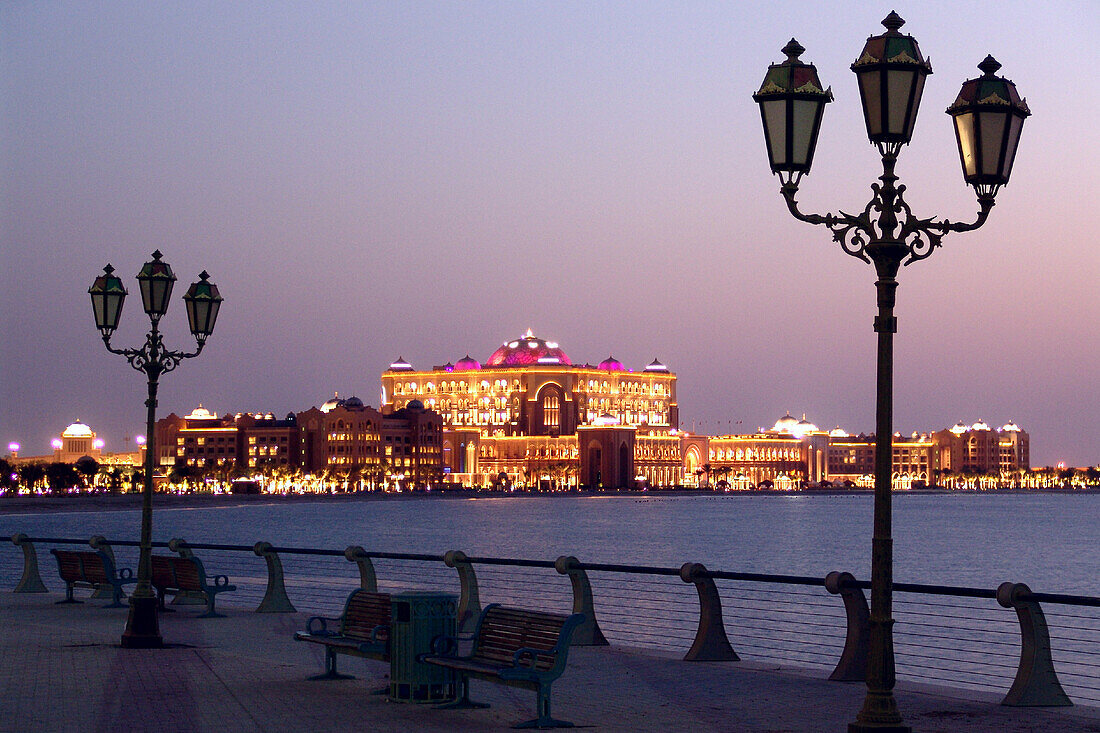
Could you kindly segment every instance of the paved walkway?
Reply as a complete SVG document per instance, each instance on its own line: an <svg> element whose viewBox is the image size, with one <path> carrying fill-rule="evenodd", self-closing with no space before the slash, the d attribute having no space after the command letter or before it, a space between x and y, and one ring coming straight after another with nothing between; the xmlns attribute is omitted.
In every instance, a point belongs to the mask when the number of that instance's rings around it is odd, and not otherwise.
<svg viewBox="0 0 1100 733"><path fill-rule="evenodd" d="M101 608L101 601L56 606L57 594L21 595L0 592L0 731L234 731L498 731L534 716L534 693L473 681L473 697L493 704L489 710L450 711L390 702L367 693L385 683L386 664L342 657L341 668L360 677L350 681L308 682L305 678L322 670L320 648L292 641L293 632L304 627L306 614L259 614L220 605L227 618L199 620L190 609L161 616L162 634L173 647L159 650L126 650L117 646L127 610ZM607 647L572 649L566 674L553 686L554 714L583 726L608 731L844 731L863 699L863 684L834 683L788 669L753 663L688 663L664 654ZM995 697L902 683L895 694L906 721L918 731L994 731L999 732L1100 731L1100 708L1030 709L1001 707Z"/></svg>

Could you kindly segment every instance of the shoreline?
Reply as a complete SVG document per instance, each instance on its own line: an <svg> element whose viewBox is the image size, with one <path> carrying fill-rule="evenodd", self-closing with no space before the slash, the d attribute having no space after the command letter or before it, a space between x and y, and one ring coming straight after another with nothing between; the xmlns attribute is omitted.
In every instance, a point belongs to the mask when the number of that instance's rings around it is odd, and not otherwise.
<svg viewBox="0 0 1100 733"><path fill-rule="evenodd" d="M854 489L764 490L721 492L697 489L665 489L648 491L627 490L619 491L575 491L563 492L456 490L394 494L375 492L325 494L154 494L153 509L225 507L323 502L399 501L523 498L533 497L564 498L628 497L648 500L685 497L820 496L873 495L873 489ZM0 498L0 516L73 511L140 511L142 502L141 493L63 496L25 496ZM964 490L930 489L895 491L893 496L916 495L953 495L1100 494L1100 486L1083 489L1028 489Z"/></svg>

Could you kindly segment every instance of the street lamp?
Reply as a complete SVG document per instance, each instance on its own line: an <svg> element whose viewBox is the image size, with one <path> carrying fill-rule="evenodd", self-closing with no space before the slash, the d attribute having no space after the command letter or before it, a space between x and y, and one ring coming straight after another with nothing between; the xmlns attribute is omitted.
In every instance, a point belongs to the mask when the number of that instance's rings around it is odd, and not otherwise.
<svg viewBox="0 0 1100 733"><path fill-rule="evenodd" d="M878 313L873 326L878 335L874 511L870 619L871 645L868 662L866 699L850 731L907 731L892 694L895 682L892 606L891 483L893 384L893 337L897 324L893 312L899 267L929 257L947 233L974 230L985 223L999 187L1008 182L1024 118L1031 113L1011 81L994 75L1001 66L989 56L978 66L985 75L967 81L947 112L953 119L965 182L975 188L979 210L974 223L916 218L903 197L905 185L895 186L894 166L901 146L910 141L926 77L932 73L914 38L898 31L905 22L893 11L882 22L887 32L870 38L851 68L857 76L868 138L881 154L883 173L872 187L873 196L861 214L802 214L795 199L801 177L809 172L824 105L832 99L831 91L822 87L815 67L798 60L804 50L793 38L783 50L788 60L770 66L762 86L753 98L760 106L770 164L782 182L781 193L795 219L828 227L844 252L875 266Z"/></svg>
<svg viewBox="0 0 1100 733"><path fill-rule="evenodd" d="M151 539L153 474L155 459L155 412L159 376L176 368L183 359L195 357L201 352L213 328L222 299L216 286L208 281L209 275L204 271L183 297L187 308L190 328L197 341L197 349L192 353L166 350L159 328L160 318L166 313L176 277L158 250L143 267L137 275L145 313L150 317L151 328L141 349L114 349L109 342L118 324L127 291L109 263L89 289L96 326L108 351L125 357L134 369L145 374L148 381L147 416L141 534L137 584L131 595L127 623L120 644L128 648L153 648L163 646L158 624L156 596L151 585Z"/></svg>

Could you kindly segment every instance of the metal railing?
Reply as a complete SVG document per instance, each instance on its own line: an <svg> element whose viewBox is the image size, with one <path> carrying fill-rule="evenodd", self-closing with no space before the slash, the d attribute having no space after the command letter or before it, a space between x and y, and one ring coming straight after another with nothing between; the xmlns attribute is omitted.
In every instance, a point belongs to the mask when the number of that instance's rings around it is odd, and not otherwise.
<svg viewBox="0 0 1100 733"><path fill-rule="evenodd" d="M835 681L864 680L869 634L866 591L871 583L837 571L824 578L711 570L691 562L679 568L584 562L565 556L552 560L468 556L457 550L441 555L368 551L356 546L339 549L187 542L179 538L152 545L185 556L198 552L209 572L229 575L237 588L231 603L267 613L303 611L333 615L340 613L349 591L357 587L386 592L448 589L459 595L459 625L470 623L484 604L495 602L559 612L584 612L588 621L574 634L574 644L640 646L682 653L687 661L751 660L818 669ZM1100 597L1033 592L1024 584L1004 583L995 589L895 583L895 649L898 678L1004 693L1004 705L1100 705ZM136 566L137 541L35 537L19 534L0 539L23 549L22 573L15 553L0 553L0 579L15 580L15 593L48 592L39 569L36 545L83 545L119 556L119 565ZM172 605L203 602L181 593Z"/></svg>

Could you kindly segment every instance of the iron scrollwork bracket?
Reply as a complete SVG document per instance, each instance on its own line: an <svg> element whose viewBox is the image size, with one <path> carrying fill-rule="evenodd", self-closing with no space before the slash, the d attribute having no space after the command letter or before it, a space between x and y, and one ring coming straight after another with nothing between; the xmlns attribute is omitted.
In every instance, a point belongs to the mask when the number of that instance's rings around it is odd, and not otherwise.
<svg viewBox="0 0 1100 733"><path fill-rule="evenodd" d="M940 246L943 238L947 233L972 231L982 226L986 221L995 201L992 195L979 194L978 199L979 211L975 220L970 223L953 222L946 219L938 221L933 217L923 219L916 217L903 197L905 186L899 186L897 200L900 212L905 214L905 219L901 224L899 239L908 250L908 258L904 261L905 266L926 258Z"/></svg>
<svg viewBox="0 0 1100 733"><path fill-rule="evenodd" d="M798 188L796 183L785 183L780 190L790 212L796 219L815 225L824 225L833 232L833 239L840 244L844 252L871 264L866 245L874 242L892 242L903 246L905 254L905 265L927 258L940 246L944 236L949 233L970 231L978 228L984 224L995 202L993 196L982 194L978 196L979 211L976 220L970 223L953 222L945 219L937 221L934 217L923 219L916 217L904 197L905 185L894 187L890 181L884 184L872 184L873 196L861 214L855 216L842 211L838 214L806 214L800 211L795 198Z"/></svg>
<svg viewBox="0 0 1100 733"><path fill-rule="evenodd" d="M111 353L124 356L132 368L147 375L151 379L156 379L162 374L172 371L185 359L196 357L201 353L204 344L200 341L195 352L170 351L164 347L163 340L159 331L154 328L147 336L145 344L139 349L116 349L110 345L111 333L104 333L102 337L107 350Z"/></svg>
<svg viewBox="0 0 1100 733"><path fill-rule="evenodd" d="M860 215L855 216L842 211L838 214L805 214L800 211L795 198L799 186L794 182L785 184L781 190L790 212L796 219L815 225L824 225L832 231L834 241L838 242L845 253L869 263L871 262L865 251L866 245L876 237L871 221L871 212L874 208L875 200L871 201Z"/></svg>

